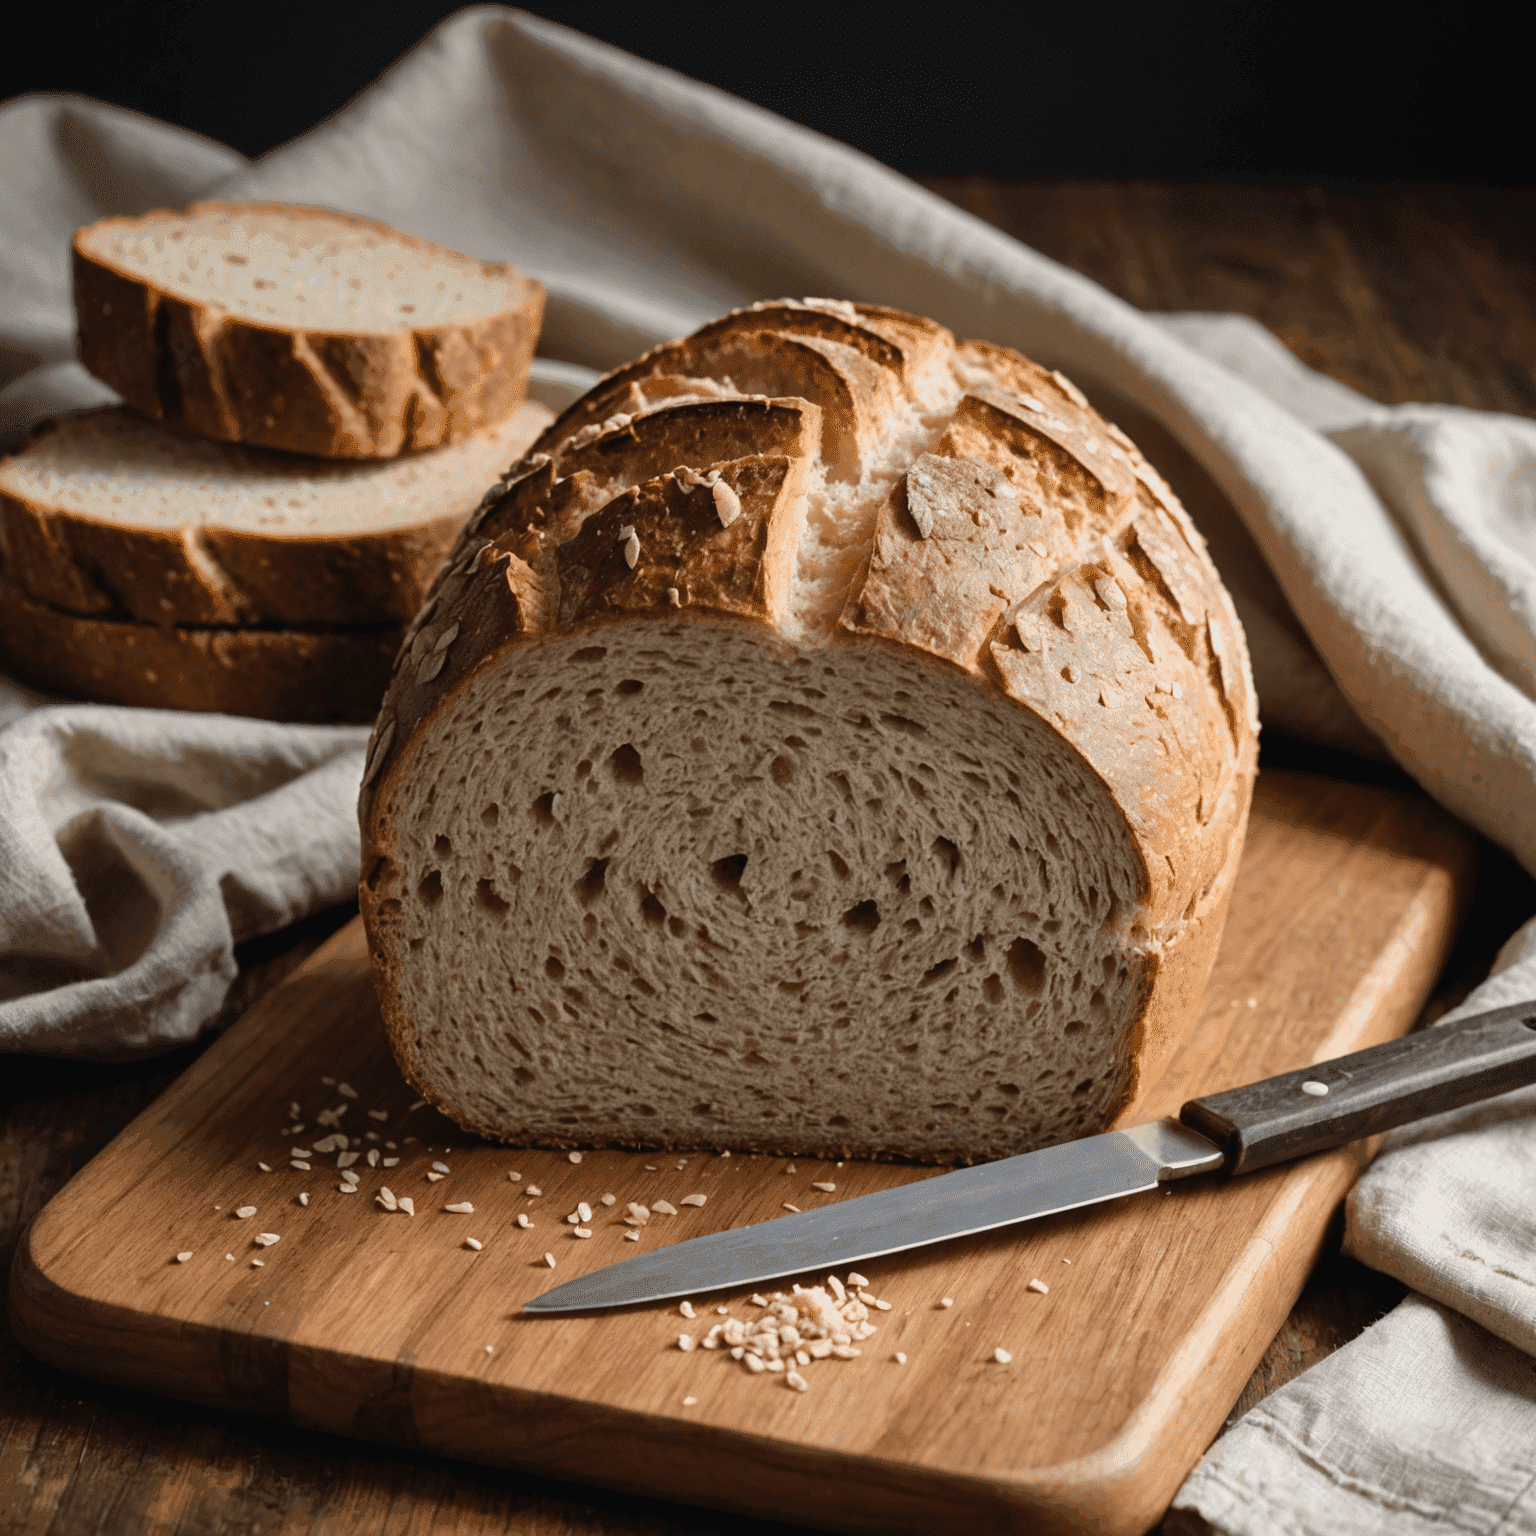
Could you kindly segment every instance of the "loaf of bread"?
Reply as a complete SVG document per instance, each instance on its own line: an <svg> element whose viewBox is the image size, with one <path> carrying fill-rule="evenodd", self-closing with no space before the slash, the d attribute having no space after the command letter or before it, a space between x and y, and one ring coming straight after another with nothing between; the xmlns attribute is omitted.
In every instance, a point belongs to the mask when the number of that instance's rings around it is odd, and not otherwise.
<svg viewBox="0 0 1536 1536"><path fill-rule="evenodd" d="M72 243L79 360L134 407L154 419L181 420L202 436L324 457L373 458L455 442L506 419L524 398L544 305L543 287L503 264L483 262L363 219L314 208L275 204L203 202L187 209L105 219L77 231Z"/></svg>
<svg viewBox="0 0 1536 1536"><path fill-rule="evenodd" d="M374 718L404 632L399 624L327 630L198 628L148 624L65 614L32 599L0 578L0 670L43 691L101 703L210 712L302 723L367 723Z"/></svg>
<svg viewBox="0 0 1536 1536"><path fill-rule="evenodd" d="M323 461L206 440L118 407L66 416L36 434L24 449L0 463L0 579L61 614L174 626L402 626L418 610L435 573L483 494L553 418L547 408L529 400L501 423L450 447L386 461Z"/></svg>
<svg viewBox="0 0 1536 1536"><path fill-rule="evenodd" d="M737 1148L933 1160L999 1157L1104 1128L1129 1112L1174 1048L1211 970L1242 845L1256 761L1257 722L1243 634L1200 538L1160 477L1068 380L1003 347L956 340L934 322L873 306L811 300L755 305L618 370L562 415L476 512L407 637L375 731L361 796L362 900L382 1010L405 1075L467 1129L533 1144Z"/></svg>

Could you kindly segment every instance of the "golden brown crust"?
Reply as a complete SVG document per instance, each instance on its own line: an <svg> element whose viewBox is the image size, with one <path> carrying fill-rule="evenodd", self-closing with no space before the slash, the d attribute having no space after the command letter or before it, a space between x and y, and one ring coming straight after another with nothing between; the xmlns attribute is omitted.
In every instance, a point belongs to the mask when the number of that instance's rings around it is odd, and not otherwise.
<svg viewBox="0 0 1536 1536"><path fill-rule="evenodd" d="M1103 787L1138 866L1137 910L1108 912L1146 963L1141 1009L1122 1035L1112 1115L1124 1117L1166 1062L1211 970L1241 850L1257 757L1257 722L1241 627L1198 535L1164 484L1120 432L1096 414L1072 384L1008 349L977 342L954 347L933 323L860 305L856 316L895 348L910 337L899 370L874 346L849 350L903 388L908 373L944 353L962 389L943 431L898 474L879 510L829 645L893 647L967 676L990 697L1005 696L1066 744ZM739 312L612 374L554 424L469 528L409 647L421 672L397 671L372 748L360 806L365 853L363 903L385 1016L403 1067L435 1103L457 1113L417 1066L412 1025L398 1002L400 892L390 884L403 860L391 807L431 722L476 672L546 635L579 635L618 616L747 623L775 644L790 644L772 604L758 597L757 543L727 546L702 511L701 488L658 476L662 455L619 444L632 405L648 416L647 380L673 382L726 347L756 349L777 368L806 335L762 339L763 309ZM848 412L862 453L882 397L874 390ZM843 467L834 435L817 437L830 485ZM694 570L684 608L662 597L683 569ZM736 469L737 441L730 460L682 459L693 471ZM787 454L758 442L753 452L809 465L810 448ZM726 413L740 402L695 402L675 410ZM768 520L794 527L785 491ZM451 662L439 667L433 649L451 628ZM654 473L621 475L612 465L643 462ZM633 566L622 555L630 528L637 545ZM824 394L823 417L848 406ZM477 1124L484 1134L527 1134Z"/></svg>
<svg viewBox="0 0 1536 1536"><path fill-rule="evenodd" d="M192 626L290 625L299 627L404 624L418 611L434 576L452 548L471 508L463 504L414 524L340 534L294 534L205 523L168 527L113 522L109 505L97 516L90 516L0 489L0 575L37 601L64 612L141 623ZM529 401L514 410L515 419L504 432L508 460L519 453L550 413Z"/></svg>
<svg viewBox="0 0 1536 1536"><path fill-rule="evenodd" d="M369 722L375 717L402 634L399 626L311 632L281 629L197 629L127 623L59 613L0 581L0 669L37 688L101 703L229 714L293 722Z"/></svg>
<svg viewBox="0 0 1536 1536"><path fill-rule="evenodd" d="M260 325L161 290L84 249L85 237L111 223L144 222L180 216L162 209L136 220L104 220L76 232L72 247L79 358L84 366L146 415L158 420L183 420L201 435L329 458L377 458L452 443L505 419L524 397L544 307L544 289L528 278L523 299L509 310L448 326L367 333L323 333ZM386 228L370 220L287 205L249 205L375 230ZM194 203L189 211L220 210L232 204ZM444 248L395 235L427 252ZM512 269L486 262L487 269L509 274Z"/></svg>

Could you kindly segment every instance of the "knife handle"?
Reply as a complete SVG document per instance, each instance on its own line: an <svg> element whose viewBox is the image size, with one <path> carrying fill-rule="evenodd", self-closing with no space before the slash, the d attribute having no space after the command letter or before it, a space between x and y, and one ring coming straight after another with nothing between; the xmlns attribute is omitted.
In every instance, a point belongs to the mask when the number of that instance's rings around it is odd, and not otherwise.
<svg viewBox="0 0 1536 1536"><path fill-rule="evenodd" d="M1536 1002L1499 1008L1264 1081L1186 1102L1179 1113L1182 1123L1215 1142L1226 1154L1225 1172L1236 1175L1337 1146L1536 1082Z"/></svg>

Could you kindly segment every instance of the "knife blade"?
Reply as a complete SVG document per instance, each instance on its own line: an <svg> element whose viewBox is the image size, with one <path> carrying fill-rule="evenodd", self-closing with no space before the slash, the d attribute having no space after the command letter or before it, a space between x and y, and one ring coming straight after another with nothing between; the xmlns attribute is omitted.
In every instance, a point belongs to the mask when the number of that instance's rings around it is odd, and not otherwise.
<svg viewBox="0 0 1536 1536"><path fill-rule="evenodd" d="M1234 1176L1339 1145L1536 1082L1536 1002L1495 1009L1392 1042L1184 1104L1180 1115L942 1174L809 1211L677 1243L568 1281L523 1304L535 1314L569 1313L702 1294L858 1262L1155 1189L1169 1180L1220 1170Z"/></svg>

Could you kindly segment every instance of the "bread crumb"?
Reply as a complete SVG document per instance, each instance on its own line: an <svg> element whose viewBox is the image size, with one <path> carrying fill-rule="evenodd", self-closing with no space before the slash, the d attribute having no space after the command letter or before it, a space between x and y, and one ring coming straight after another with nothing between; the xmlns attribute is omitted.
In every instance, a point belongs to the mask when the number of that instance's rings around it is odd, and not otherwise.
<svg viewBox="0 0 1536 1536"><path fill-rule="evenodd" d="M643 1165L645 1171L658 1171L657 1165Z"/></svg>
<svg viewBox="0 0 1536 1536"><path fill-rule="evenodd" d="M1069 1258L1063 1258L1062 1263L1070 1266L1072 1262Z"/></svg>
<svg viewBox="0 0 1536 1536"><path fill-rule="evenodd" d="M701 1207L705 1205L707 1197L703 1194L697 1193L684 1197L681 1201L681 1205L688 1206Z"/></svg>
<svg viewBox="0 0 1536 1536"><path fill-rule="evenodd" d="M1042 1295L1048 1294L1049 1286L1037 1277L1030 1280L1027 1289Z"/></svg>
<svg viewBox="0 0 1536 1536"><path fill-rule="evenodd" d="M669 604L673 607L681 607L681 602L680 590L676 587L667 587L666 593Z"/></svg>
<svg viewBox="0 0 1536 1536"><path fill-rule="evenodd" d="M1319 1081L1307 1080L1301 1086L1302 1092L1313 1097L1321 1097L1326 1096L1329 1090L1327 1085Z"/></svg>
<svg viewBox="0 0 1536 1536"><path fill-rule="evenodd" d="M385 1168L390 1168L397 1167L401 1161L398 1157L383 1157L381 1166Z"/></svg>
<svg viewBox="0 0 1536 1536"><path fill-rule="evenodd" d="M682 1399L682 1405L688 1407L696 1405L698 1399L694 1396L687 1396Z"/></svg>
<svg viewBox="0 0 1536 1536"><path fill-rule="evenodd" d="M583 1153L576 1151L572 1151L567 1154L569 1162L573 1164L580 1164L583 1159Z"/></svg>
<svg viewBox="0 0 1536 1536"><path fill-rule="evenodd" d="M784 1171L787 1174L791 1174L796 1172L796 1166L791 1162Z"/></svg>
<svg viewBox="0 0 1536 1536"><path fill-rule="evenodd" d="M748 1298L751 1303L760 1307L764 1307L768 1304L765 1298L759 1293L754 1293Z"/></svg>
<svg viewBox="0 0 1536 1536"><path fill-rule="evenodd" d="M491 1355L494 1351L494 1346L487 1344L489 1345L484 1346L484 1352Z"/></svg>
<svg viewBox="0 0 1536 1536"><path fill-rule="evenodd" d="M446 1211L458 1214L472 1214L474 1210L472 1203L465 1201L447 1204L442 1208Z"/></svg>
<svg viewBox="0 0 1536 1536"><path fill-rule="evenodd" d="M731 486L719 480L712 488L712 497L716 512L723 527L729 528L741 515L742 508L739 496Z"/></svg>
<svg viewBox="0 0 1536 1536"><path fill-rule="evenodd" d="M867 1288L870 1283L867 1278L857 1272L849 1271L847 1278L847 1284L851 1287L860 1289Z"/></svg>
<svg viewBox="0 0 1536 1536"><path fill-rule="evenodd" d="M359 1160L361 1153L354 1151L346 1151L339 1154L337 1160L338 1169L345 1169L352 1166Z"/></svg>
<svg viewBox="0 0 1536 1536"><path fill-rule="evenodd" d="M193 1256L193 1251L188 1250L180 1252L175 1255L175 1261L179 1264L189 1261Z"/></svg>
<svg viewBox="0 0 1536 1536"><path fill-rule="evenodd" d="M258 1208L252 1205L238 1207L233 1213L235 1218L240 1219L247 1219L256 1214Z"/></svg>
<svg viewBox="0 0 1536 1536"><path fill-rule="evenodd" d="M1007 1364L1012 1362L1013 1358L1010 1352L1000 1346L994 1349L992 1357L994 1361L1000 1364Z"/></svg>
<svg viewBox="0 0 1536 1536"><path fill-rule="evenodd" d="M228 1261L233 1261L234 1257L233 1253L226 1253L225 1258Z"/></svg>
<svg viewBox="0 0 1536 1536"><path fill-rule="evenodd" d="M903 1352L896 1352L892 1357L895 1363L903 1365L907 1363L908 1356Z"/></svg>
<svg viewBox="0 0 1536 1536"><path fill-rule="evenodd" d="M370 1148L366 1155L366 1162L369 1167L378 1167L380 1159L380 1153L377 1148Z"/></svg>

